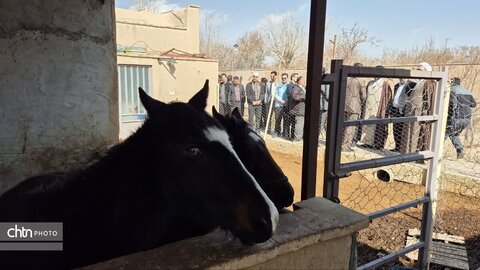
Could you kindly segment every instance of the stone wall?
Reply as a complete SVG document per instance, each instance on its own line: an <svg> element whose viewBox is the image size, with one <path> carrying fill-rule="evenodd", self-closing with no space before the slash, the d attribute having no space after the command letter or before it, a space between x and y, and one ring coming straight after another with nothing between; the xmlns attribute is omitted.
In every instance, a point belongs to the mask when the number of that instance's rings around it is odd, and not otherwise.
<svg viewBox="0 0 480 270"><path fill-rule="evenodd" d="M26 0L21 2L14 0L2 0L0 6L0 188L0 193L25 178L47 171L68 169L81 165L93 158L95 151L118 140L118 105L114 0Z"/></svg>

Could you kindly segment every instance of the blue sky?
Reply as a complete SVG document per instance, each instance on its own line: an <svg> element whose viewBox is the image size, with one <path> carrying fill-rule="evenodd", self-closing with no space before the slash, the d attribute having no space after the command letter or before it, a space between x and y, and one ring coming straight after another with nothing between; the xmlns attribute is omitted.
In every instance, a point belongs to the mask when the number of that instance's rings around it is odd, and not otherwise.
<svg viewBox="0 0 480 270"><path fill-rule="evenodd" d="M339 33L343 27L350 27L357 23L368 30L370 34L380 41L377 47L365 45L360 49L372 56L381 56L382 48L408 49L416 45L421 45L429 38L434 38L438 46L443 45L448 38L448 47L463 45L480 46L480 0L355 0L329 0L327 4L327 14L328 28L327 36L331 37L335 33ZM227 44L235 44L237 38L247 31L254 30L260 22L270 15L279 15L289 12L293 12L299 22L308 27L310 4L310 0L258 0L254 1L250 0L237 1L203 0L186 1L180 0L159 0L168 9L180 7L184 7L189 4L195 4L200 6L202 15L208 14L217 18L223 26L223 37ZM116 7L127 8L133 4L134 0L116 0Z"/></svg>

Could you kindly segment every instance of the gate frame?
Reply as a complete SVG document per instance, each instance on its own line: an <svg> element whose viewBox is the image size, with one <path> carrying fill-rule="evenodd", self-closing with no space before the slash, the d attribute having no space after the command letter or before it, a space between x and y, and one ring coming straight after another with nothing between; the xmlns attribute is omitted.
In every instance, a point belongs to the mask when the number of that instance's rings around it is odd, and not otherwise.
<svg viewBox="0 0 480 270"><path fill-rule="evenodd" d="M370 67L355 67L343 65L343 60L332 60L331 65L332 73L324 76L323 84L330 84L325 160L324 175L324 197L336 202L340 202L338 197L339 191L339 179L349 176L352 171L379 167L421 160L428 160L424 196L415 200L368 214L371 220L412 207L423 204L421 234L419 243L400 250L361 266L357 269L371 269L386 263L414 250L419 249L419 256L418 267L422 269L428 269L430 260L430 250L437 197L437 179L439 178L441 161L440 156L443 151L444 133L446 126L446 115L448 111L449 88L447 87L448 71L433 72L399 69L381 69ZM428 116L418 116L362 120L345 120L344 114L347 77L368 78L376 77L389 78L422 79L429 79L437 81L433 114ZM344 128L348 126L360 126L369 124L407 123L415 121L432 123L432 139L429 151L419 152L352 162L342 164L340 161L341 157L342 137Z"/></svg>

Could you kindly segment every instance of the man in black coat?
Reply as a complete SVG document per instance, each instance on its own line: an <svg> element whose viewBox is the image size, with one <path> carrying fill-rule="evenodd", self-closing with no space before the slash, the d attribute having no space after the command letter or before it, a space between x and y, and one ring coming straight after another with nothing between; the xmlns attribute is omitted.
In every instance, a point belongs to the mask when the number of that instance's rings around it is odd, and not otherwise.
<svg viewBox="0 0 480 270"><path fill-rule="evenodd" d="M284 115L283 130L283 137L288 140L293 140L294 138L295 122L295 117L292 113L291 111L294 101L292 98L292 92L293 88L297 85L296 81L298 77L298 73L292 73L291 76L291 81L287 86L287 88L285 94L287 102L286 103Z"/></svg>
<svg viewBox="0 0 480 270"><path fill-rule="evenodd" d="M453 79L450 97L447 120L446 137L449 137L457 152L457 159L460 159L464 157L464 149L459 136L464 129L471 123L472 113L471 107L472 108L476 107L476 102L471 93L460 85L460 79L455 77Z"/></svg>

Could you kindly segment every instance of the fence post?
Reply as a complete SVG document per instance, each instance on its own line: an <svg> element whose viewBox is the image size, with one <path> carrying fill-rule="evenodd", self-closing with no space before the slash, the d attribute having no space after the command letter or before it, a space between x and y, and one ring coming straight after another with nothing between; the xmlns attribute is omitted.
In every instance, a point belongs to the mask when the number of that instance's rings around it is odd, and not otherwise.
<svg viewBox="0 0 480 270"><path fill-rule="evenodd" d="M303 200L316 196L316 173L317 165L319 121L320 107L320 92L322 81L323 58L324 48L326 9L326 4L327 0L321 0L315 1L311 0L310 23L308 59L307 76L307 85L309 88L306 93L305 108L305 118L303 151L302 164L302 175L301 198Z"/></svg>
<svg viewBox="0 0 480 270"><path fill-rule="evenodd" d="M340 96L341 74L340 70L343 64L343 60L331 60L331 72L334 76L334 81L330 87L329 92L329 100L327 124L326 144L325 155L324 179L323 188L323 197L333 201L338 200L338 192L339 178L333 174L335 170L336 155L341 155L341 153L336 153L336 147L337 141L340 141L337 136L342 136L342 133L338 134L339 116L339 110Z"/></svg>
<svg viewBox="0 0 480 270"><path fill-rule="evenodd" d="M419 252L418 269L429 269L432 237L434 225L436 209L437 195L439 185L441 170L441 165L443 158L444 141L446 126L446 121L448 114L448 108L450 88L447 84L448 78L448 68L444 67L441 69L444 73L442 80L439 80L437 94L435 98L435 109L434 114L438 115L438 119L434 124L433 122L431 149L434 154L433 158L428 162L427 171L427 180L425 184L425 196L430 197L430 200L424 204L423 209L422 226L421 230L420 241L425 242L425 247L420 249Z"/></svg>

